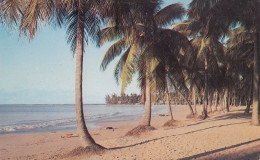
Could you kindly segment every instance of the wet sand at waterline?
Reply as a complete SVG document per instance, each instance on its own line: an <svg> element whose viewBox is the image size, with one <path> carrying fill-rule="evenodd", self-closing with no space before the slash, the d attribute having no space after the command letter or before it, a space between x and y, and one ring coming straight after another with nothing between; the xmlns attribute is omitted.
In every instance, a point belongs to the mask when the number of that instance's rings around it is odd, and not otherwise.
<svg viewBox="0 0 260 160"><path fill-rule="evenodd" d="M148 159L160 160L175 159L238 159L249 159L256 160L260 159L260 126L254 126L250 125L251 116L243 114L245 107L231 107L231 112L227 113L217 112L210 114L208 119L204 120L189 120L185 118L189 111L187 107L180 107L177 115L175 115L175 120L179 120L179 126L173 127L162 127L164 123L168 120L168 116L162 116L152 117L152 125L157 129L152 131L144 133L137 137L125 137L124 135L133 128L138 125L138 121L134 122L120 122L102 123L103 128L99 129L89 130L96 142L112 150L108 150L99 155L69 157L67 154L74 149L80 146L80 142L76 132L33 133L31 134L16 134L0 135L0 160L11 159L83 159L97 160L102 159L106 160L123 159L130 160L135 159L139 160ZM68 139L66 135L72 133L73 135ZM114 129L107 130L106 127L113 127Z"/></svg>

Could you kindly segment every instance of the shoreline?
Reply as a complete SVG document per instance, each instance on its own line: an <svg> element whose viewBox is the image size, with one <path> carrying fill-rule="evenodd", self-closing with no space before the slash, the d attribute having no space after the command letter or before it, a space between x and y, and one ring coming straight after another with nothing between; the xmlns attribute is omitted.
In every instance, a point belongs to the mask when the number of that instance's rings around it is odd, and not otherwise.
<svg viewBox="0 0 260 160"><path fill-rule="evenodd" d="M91 134L97 143L109 148L114 148L119 147L120 149L114 150L110 150L98 155L93 155L87 158L92 160L123 159L170 159L202 159L206 160L213 159L259 159L260 149L260 126L250 126L251 116L242 114L245 107L232 107L229 113L218 112L210 114L208 119L204 120L192 120L184 118L182 119L177 117L183 117L187 115L187 110L178 111L175 115L175 119L183 123L183 125L174 127L165 127L161 126L168 120L168 117L157 116L152 118L151 124L156 128L156 130L145 133L137 137L125 137L126 132L134 128L139 124L139 120L131 122L120 122L100 123L103 127L99 129L90 130ZM65 131L67 132L43 133L0 135L0 150L1 160L10 159L60 159L75 160L86 159L85 156L68 157L64 159L64 155L81 145L79 138L76 131ZM69 138L61 138L67 134L74 134ZM112 127L115 129L106 129L106 127Z"/></svg>
<svg viewBox="0 0 260 160"><path fill-rule="evenodd" d="M67 116L60 116L60 118L56 118L54 114L52 114L52 118L43 119L46 117L38 114L41 118L36 118L28 119L22 122L19 118L14 117L15 114L9 114L12 112L7 112L8 115L4 117L2 123L0 123L0 135L13 134L39 133L43 132L46 133L53 131L69 131L76 130L76 123L75 119L74 107L72 106L68 108L66 106L63 107L66 111ZM112 106L110 105L106 106L102 105L101 108L107 110L102 113L95 115L97 113L93 112L97 106L85 106L86 111L90 107L91 112L84 111L86 116L85 118L88 129L96 129L101 127L97 124L104 122L131 121L135 121L140 118L143 114L143 106L139 106L124 105L126 106L118 105ZM52 109L52 105L42 105L41 108L34 107L34 105L28 105L32 108L23 107L26 112L22 113L26 115L33 113L38 113L38 110L42 110L42 108L46 106ZM153 106L152 116L157 116L160 114L167 114L167 111L165 107L159 106ZM61 115L64 115L63 111L61 107L57 106L57 111L60 110ZM43 112L47 117L49 116L47 113ZM32 114L32 117L38 117L34 115L36 114ZM32 112L31 109L33 109L37 112ZM175 106L171 108L176 108Z"/></svg>

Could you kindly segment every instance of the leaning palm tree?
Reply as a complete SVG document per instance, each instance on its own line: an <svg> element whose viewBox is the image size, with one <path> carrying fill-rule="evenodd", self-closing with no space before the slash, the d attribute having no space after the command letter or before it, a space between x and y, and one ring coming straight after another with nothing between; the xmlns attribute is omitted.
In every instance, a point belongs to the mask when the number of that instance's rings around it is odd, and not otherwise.
<svg viewBox="0 0 260 160"><path fill-rule="evenodd" d="M82 84L83 74L83 58L84 48L89 39L90 38L97 39L97 33L99 30L100 21L97 15L94 11L93 7L94 5L93 1L75 0L33 0L23 1L23 6L21 10L20 7L17 12L14 12L15 7L10 7L13 3L16 7L15 1L6 0L1 3L1 15L5 20L5 17L8 21L11 17L16 24L20 19L20 29L21 33L27 36L30 40L33 39L41 25L44 24L53 24L61 26L67 26L68 41L71 45L71 48L76 57L76 64L75 97L76 117L77 121L78 133L85 151L96 151L104 148L96 143L89 133L85 123L83 108ZM22 1L17 1L17 3L22 2Z"/></svg>
<svg viewBox="0 0 260 160"><path fill-rule="evenodd" d="M130 6L134 8L128 10L133 14L130 17L131 25L124 25L126 24L119 25L110 21L110 25L100 33L101 39L100 45L104 44L104 42L118 40L118 41L111 46L106 53L101 64L101 69L105 70L107 66L115 57L120 55L123 53L115 69L115 76L118 81L121 80L122 86L122 93L125 88L131 81L134 74L137 73L139 78L140 86L145 93L145 113L142 121L141 126L150 126L151 118L151 92L153 92L152 73L154 68L158 65L155 54L161 53L161 48L158 44L162 42L167 34L173 38L164 45L168 53L175 50L179 52L181 49L185 50L184 44L185 46L188 41L186 37L175 31L161 28L161 27L166 26L171 23L174 19L179 18L184 14L184 8L179 4L172 4L158 11L159 5L159 1L150 0L142 1L143 2L138 1L135 6Z"/></svg>
<svg viewBox="0 0 260 160"><path fill-rule="evenodd" d="M260 37L260 4L259 0L228 0L230 1L224 0L210 0L206 1L202 0L193 0L190 5L190 9L195 12L194 17L199 16L201 20L207 25L207 35L213 35L222 36L223 34L227 34L230 26L234 26L238 23L246 28L248 31L253 30L254 32L254 77L253 104L252 125L260 125L259 118L259 106L260 108L259 99L259 78L259 74L260 61L259 63L260 49L259 45Z"/></svg>
<svg viewBox="0 0 260 160"><path fill-rule="evenodd" d="M96 143L89 133L85 122L83 110L82 82L83 76L83 56L85 44L88 41L89 37L95 38L99 30L99 26L100 22L97 16L93 11L91 1L78 0L73 3L68 3L69 7L65 21L68 27L67 30L68 38L68 42L71 43L72 50L76 57L76 69L75 92L75 101L77 120L78 131L83 147L92 150L93 148L98 149L103 149L103 147Z"/></svg>
<svg viewBox="0 0 260 160"><path fill-rule="evenodd" d="M165 92L167 98L168 104L168 113L170 118L168 122L165 123L168 125L172 125L174 121L171 107L169 91L170 89L174 90L182 95L185 100L186 98L182 92L188 93L189 92L186 86L185 82L184 69L185 69L184 65L188 55L182 52L185 51L189 53L193 53L192 47L188 40L180 42L183 44L181 44L171 41L177 39L181 40L186 38L184 36L173 30L168 30L168 34L164 28L164 33L160 35L162 36L157 38L158 40L154 45L155 48L158 48L158 52L154 52L154 58L157 62L153 69L152 76L153 76L152 80L156 87L156 92ZM185 47L188 49L181 50L171 48L177 46L181 47ZM190 110L192 115L194 115L194 112L190 104L189 105ZM159 52L159 48L163 48L162 52ZM189 102L187 99L187 104ZM176 35L172 34L175 33Z"/></svg>

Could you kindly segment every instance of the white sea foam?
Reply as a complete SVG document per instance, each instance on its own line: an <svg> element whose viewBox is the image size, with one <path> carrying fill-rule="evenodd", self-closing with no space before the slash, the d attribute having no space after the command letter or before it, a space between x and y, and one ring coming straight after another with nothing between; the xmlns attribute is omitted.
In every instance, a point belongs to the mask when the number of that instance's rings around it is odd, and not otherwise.
<svg viewBox="0 0 260 160"><path fill-rule="evenodd" d="M44 132L76 129L75 109L74 105L9 105L0 107L0 134L22 133L37 132ZM143 116L143 107L124 106L94 105L88 105L85 108L85 118L89 129L97 128L98 127L97 123L103 122L122 121L132 120L134 117ZM166 107L157 108L153 110L153 114L158 113L164 113L168 111Z"/></svg>
<svg viewBox="0 0 260 160"><path fill-rule="evenodd" d="M12 125L0 127L0 133L4 133L20 131L29 130L31 129L42 128L48 127L55 126L65 125L70 123L75 122L75 119L66 119L62 120L56 120L44 122L41 122L29 124L24 124Z"/></svg>
<svg viewBox="0 0 260 160"><path fill-rule="evenodd" d="M59 126L63 126L71 124L75 124L76 126L76 120L75 118L72 118L68 119L64 119L48 121L33 123L25 124L21 124L4 126L0 126L0 134L14 132L23 131L34 130L32 129L43 128ZM101 119L105 119L113 117L120 114L121 113L117 112L115 113L107 114L91 115L84 118L87 120L92 120L97 122Z"/></svg>

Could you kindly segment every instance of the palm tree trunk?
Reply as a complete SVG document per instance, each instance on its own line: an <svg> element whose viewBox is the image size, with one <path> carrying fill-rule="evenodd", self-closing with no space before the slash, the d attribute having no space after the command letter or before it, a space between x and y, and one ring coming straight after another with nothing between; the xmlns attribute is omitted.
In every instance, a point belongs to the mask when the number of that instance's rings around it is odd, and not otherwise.
<svg viewBox="0 0 260 160"><path fill-rule="evenodd" d="M256 11L258 15L256 20L255 21L256 25L255 23L254 43L254 78L253 103L252 124L254 125L258 125L260 124L259 121L259 75L260 77L259 69L260 61L259 63L260 53L260 21L260 15L259 17L260 12L260 2L256 2L258 3L258 7L259 9L255 9L258 11Z"/></svg>
<svg viewBox="0 0 260 160"><path fill-rule="evenodd" d="M220 111L224 110L223 109L223 107L222 107L224 104L223 100L224 102L222 95L220 97Z"/></svg>
<svg viewBox="0 0 260 160"><path fill-rule="evenodd" d="M145 104L145 100L146 94L145 95L146 89L145 85L144 88L143 87L142 92L140 100L140 104Z"/></svg>
<svg viewBox="0 0 260 160"><path fill-rule="evenodd" d="M202 115L205 117L202 119L206 119L208 117L207 112L208 97L208 74L207 67L208 69L207 60L207 54L206 52L204 64L205 66L205 81L204 96L204 103Z"/></svg>
<svg viewBox="0 0 260 160"><path fill-rule="evenodd" d="M146 62L145 77L146 75L145 80L145 111L142 123L142 125L149 126L150 126L151 118L151 88L150 84L149 71L149 62Z"/></svg>
<svg viewBox="0 0 260 160"><path fill-rule="evenodd" d="M213 110L212 111L212 106L213 102L212 104L213 98L213 94L210 95L210 100L209 105L210 111L208 112L212 112Z"/></svg>
<svg viewBox="0 0 260 160"><path fill-rule="evenodd" d="M191 113L194 117L194 112L192 106L190 102L180 91L176 86L177 85L173 84L174 88L176 89L177 93L180 93L181 97L185 100L189 107Z"/></svg>
<svg viewBox="0 0 260 160"><path fill-rule="evenodd" d="M94 140L89 133L85 123L83 108L83 98L82 89L83 69L83 56L84 36L84 22L83 24L85 17L84 10L79 10L79 16L77 24L77 33L76 52L76 66L75 85L75 102L76 112L77 128L79 136L81 140L82 146L85 147L96 145L95 141ZM81 6L83 4L79 2Z"/></svg>
<svg viewBox="0 0 260 160"><path fill-rule="evenodd" d="M222 109L224 113L225 111L225 109L227 105L227 98L225 97L227 97L226 93L227 95L227 91L228 90L224 89L223 102L224 102L223 105L223 109Z"/></svg>
<svg viewBox="0 0 260 160"><path fill-rule="evenodd" d="M253 97L253 88L254 82L253 77L254 79L253 73L252 75L250 89L250 95L248 99L249 99L249 102L247 102L247 106L245 110L245 113L249 114L250 108L251 103L252 105Z"/></svg>
<svg viewBox="0 0 260 160"><path fill-rule="evenodd" d="M215 110L213 111L217 111L218 109L217 110L218 104L218 92L216 92L215 101Z"/></svg>
<svg viewBox="0 0 260 160"><path fill-rule="evenodd" d="M173 121L173 116L172 111L170 99L168 87L167 78L166 81L166 87L165 85L166 89L165 87L167 96L168 104L168 113L171 121L172 119Z"/></svg>
<svg viewBox="0 0 260 160"><path fill-rule="evenodd" d="M246 108L244 112L244 113L249 114L250 109L250 105L251 101L252 100L248 99L246 101Z"/></svg>
<svg viewBox="0 0 260 160"><path fill-rule="evenodd" d="M256 10L254 24L255 33L254 34L254 82L253 99L253 106L252 121L252 125L258 125L260 124L259 119L259 106L260 108L259 99L259 75L260 77L259 69L260 61L259 63L260 53L260 15L260 2L258 1L256 1Z"/></svg>
<svg viewBox="0 0 260 160"><path fill-rule="evenodd" d="M196 104L196 94L195 85L193 88L193 96L194 108L193 106L194 110L195 115L197 113Z"/></svg>
<svg viewBox="0 0 260 160"><path fill-rule="evenodd" d="M229 103L230 105L229 98L229 84L228 86L225 93L226 102L225 106L226 104L226 111L229 112Z"/></svg>

